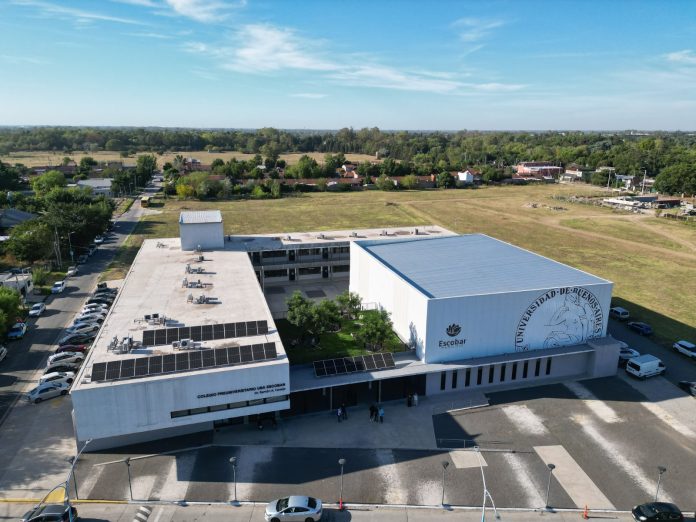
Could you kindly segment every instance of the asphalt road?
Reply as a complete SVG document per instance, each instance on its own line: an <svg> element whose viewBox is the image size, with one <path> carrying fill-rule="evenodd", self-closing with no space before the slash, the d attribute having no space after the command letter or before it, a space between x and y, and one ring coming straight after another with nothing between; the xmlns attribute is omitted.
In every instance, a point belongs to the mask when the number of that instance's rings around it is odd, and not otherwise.
<svg viewBox="0 0 696 522"><path fill-rule="evenodd" d="M23 339L7 342L8 356L0 364L0 426L4 421L12 407L22 394L31 389L36 381L36 371L44 367L47 357L54 352L56 342L62 334L63 328L71 322L96 284L100 275L112 260L118 248L135 227L142 211L136 202L129 211L116 219L112 234L83 265L79 265L79 272L77 276L69 278L64 293L48 296L45 302L47 310L38 318L29 318L27 333Z"/></svg>

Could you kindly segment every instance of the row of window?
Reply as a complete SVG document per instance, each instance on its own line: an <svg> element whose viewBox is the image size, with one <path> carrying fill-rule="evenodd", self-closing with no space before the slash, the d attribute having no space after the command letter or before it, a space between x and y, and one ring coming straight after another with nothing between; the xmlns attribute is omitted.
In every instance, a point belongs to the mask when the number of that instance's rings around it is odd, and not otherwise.
<svg viewBox="0 0 696 522"><path fill-rule="evenodd" d="M515 362L510 364L506 363L488 366L486 371L486 367L468 368L465 370L464 387L469 387L472 383L472 379L475 371L476 386L481 385L486 377L488 384L495 383L496 368L498 368L498 383L506 382L508 366L510 366L510 372L509 377L512 382L519 378L524 379L528 378L531 369L530 366L533 366L534 377L539 377L542 371L542 359L536 359L531 361ZM451 378L451 389L456 389L458 386L458 377L459 371L453 371ZM440 390L446 390L447 384L447 372L441 372ZM547 358L544 369L545 375L550 375L552 366L552 358Z"/></svg>
<svg viewBox="0 0 696 522"><path fill-rule="evenodd" d="M177 418L221 411L231 409L245 408L246 407L277 402L288 401L288 395L284 395L282 396L269 397L261 399L251 400L225 404L210 406L174 411L170 412L171 418Z"/></svg>
<svg viewBox="0 0 696 522"><path fill-rule="evenodd" d="M284 258L288 257L289 255L294 257L295 253L300 256L316 256L329 253L336 254L349 254L350 250L350 246L340 246L342 247L320 248L305 248L294 250L278 250L264 251L260 252L260 257L263 259ZM253 252L252 255L254 258L258 258L259 252Z"/></svg>
<svg viewBox="0 0 696 522"><path fill-rule="evenodd" d="M290 275L288 269L264 269L264 278L273 278L282 277L286 278ZM322 273L322 267L303 267L297 269L297 273L301 276L310 275L318 275ZM330 268L332 273L342 273L350 271L350 265L338 265L334 267L323 267L327 269L327 275Z"/></svg>

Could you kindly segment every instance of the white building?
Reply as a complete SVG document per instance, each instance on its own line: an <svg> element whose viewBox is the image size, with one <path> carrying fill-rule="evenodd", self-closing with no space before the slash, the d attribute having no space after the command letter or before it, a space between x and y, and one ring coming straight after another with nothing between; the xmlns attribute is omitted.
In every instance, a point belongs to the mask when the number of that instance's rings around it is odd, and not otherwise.
<svg viewBox="0 0 696 522"><path fill-rule="evenodd" d="M199 249L205 249L222 248L224 245L223 224L221 214L219 210L213 211L203 211L181 212L179 221L181 244L181 249L189 251Z"/></svg>

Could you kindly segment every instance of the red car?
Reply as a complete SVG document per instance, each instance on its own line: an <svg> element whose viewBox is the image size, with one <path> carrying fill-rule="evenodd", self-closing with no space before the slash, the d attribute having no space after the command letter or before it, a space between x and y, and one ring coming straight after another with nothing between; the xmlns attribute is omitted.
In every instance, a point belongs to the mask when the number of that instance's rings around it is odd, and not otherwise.
<svg viewBox="0 0 696 522"><path fill-rule="evenodd" d="M55 351L55 353L72 352L85 353L89 349L89 345L80 344L82 345L67 345L59 346Z"/></svg>

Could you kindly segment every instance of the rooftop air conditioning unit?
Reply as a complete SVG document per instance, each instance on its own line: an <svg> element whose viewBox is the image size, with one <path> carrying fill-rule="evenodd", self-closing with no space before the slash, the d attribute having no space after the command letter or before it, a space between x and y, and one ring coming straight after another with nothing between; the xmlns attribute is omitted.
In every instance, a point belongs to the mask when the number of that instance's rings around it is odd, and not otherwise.
<svg viewBox="0 0 696 522"><path fill-rule="evenodd" d="M293 238L289 235L287 235L285 239L288 241L291 241L292 239Z"/></svg>
<svg viewBox="0 0 696 522"><path fill-rule="evenodd" d="M358 236L357 232L351 232L350 236L354 238L358 237Z"/></svg>
<svg viewBox="0 0 696 522"><path fill-rule="evenodd" d="M325 235L323 233L319 233L321 234L318 234L317 239L325 239Z"/></svg>

